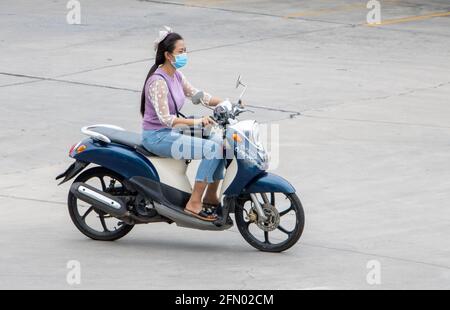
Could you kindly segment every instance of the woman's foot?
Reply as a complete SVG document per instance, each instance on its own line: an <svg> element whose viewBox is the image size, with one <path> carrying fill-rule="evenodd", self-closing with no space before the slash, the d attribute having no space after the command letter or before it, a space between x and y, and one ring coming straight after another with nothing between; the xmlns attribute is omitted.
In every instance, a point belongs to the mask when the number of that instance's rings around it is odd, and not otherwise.
<svg viewBox="0 0 450 310"><path fill-rule="evenodd" d="M217 216L208 213L203 210L203 206L201 202L197 202L189 201L186 206L184 210L187 213L195 217L205 221L212 221L210 222L217 220Z"/></svg>
<svg viewBox="0 0 450 310"><path fill-rule="evenodd" d="M211 203L203 201L202 203L202 207L203 211L204 211L208 214L216 214L217 211L221 204L219 203L221 202L215 203Z"/></svg>
<svg viewBox="0 0 450 310"><path fill-rule="evenodd" d="M204 196L202 204L203 211L204 211L208 214L216 214L217 210L220 206L221 205L219 199L216 197L211 197L209 198Z"/></svg>
<svg viewBox="0 0 450 310"><path fill-rule="evenodd" d="M220 206L220 201L218 198L217 193L220 182L221 181L216 181L208 184L206 191L203 198L203 204L207 207L216 207Z"/></svg>
<svg viewBox="0 0 450 310"><path fill-rule="evenodd" d="M212 205L212 206L216 206L220 205L220 201L216 195L211 195L211 196L207 193L203 198L203 204Z"/></svg>

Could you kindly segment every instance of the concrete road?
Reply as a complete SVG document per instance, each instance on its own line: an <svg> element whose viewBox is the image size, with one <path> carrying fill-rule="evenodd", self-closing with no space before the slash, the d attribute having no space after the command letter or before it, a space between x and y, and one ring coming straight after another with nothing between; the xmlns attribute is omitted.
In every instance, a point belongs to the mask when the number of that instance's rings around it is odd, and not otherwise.
<svg viewBox="0 0 450 310"><path fill-rule="evenodd" d="M71 25L66 22L66 0L44 1L4 0L0 7L0 289L97 288L180 289L450 289L450 277L450 8L449 0L381 0L381 24L368 27L366 1L346 0L294 1L236 0L147 1L117 0L81 1L81 25ZM138 226L126 237L114 243L95 242L84 237L71 223L66 206L68 183L58 188L53 178L72 162L66 155L70 146L81 139L80 126L96 123L111 123L136 131L140 131L139 100L143 80L153 61L153 41L161 25L169 25L184 36L190 53L189 65L183 70L194 85L222 97L235 97L234 82L240 72L249 86L245 101L257 112L244 116L280 126L280 162L274 171L289 179L297 189L305 208L307 222L301 242L283 254L269 254L256 251L245 242L235 228L223 233L193 231L166 224ZM81 262L81 284L71 286L66 281L70 259ZM200 108L187 105L187 112L204 113ZM378 282L369 281L378 270L380 277Z"/></svg>

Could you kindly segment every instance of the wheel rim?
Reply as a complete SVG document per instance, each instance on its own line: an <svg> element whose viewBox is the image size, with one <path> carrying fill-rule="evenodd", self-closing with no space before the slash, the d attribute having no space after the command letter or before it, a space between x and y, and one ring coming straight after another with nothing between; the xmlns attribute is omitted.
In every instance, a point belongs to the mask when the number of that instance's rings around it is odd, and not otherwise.
<svg viewBox="0 0 450 310"><path fill-rule="evenodd" d="M83 201L78 199L73 195L71 195L73 200L73 212L76 220L81 227L92 234L105 237L115 235L119 233L127 226L121 221ZM97 175L91 176L82 182L92 186L97 189L115 196L123 194L125 190L125 188L121 181L116 176L103 173Z"/></svg>
<svg viewBox="0 0 450 310"><path fill-rule="evenodd" d="M302 229L298 214L300 210L295 200L291 197L283 193L258 193L256 196L268 218L264 223L258 223L258 217L254 203L250 199L245 201L243 205L243 220L244 226L247 231L250 238L255 242L267 247L272 247L281 246L289 242L297 233L299 229Z"/></svg>

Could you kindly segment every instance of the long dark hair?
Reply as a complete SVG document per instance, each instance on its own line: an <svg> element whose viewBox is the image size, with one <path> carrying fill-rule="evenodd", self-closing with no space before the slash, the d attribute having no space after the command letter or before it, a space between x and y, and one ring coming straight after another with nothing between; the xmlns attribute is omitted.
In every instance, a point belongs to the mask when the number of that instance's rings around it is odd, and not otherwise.
<svg viewBox="0 0 450 310"><path fill-rule="evenodd" d="M141 104L140 111L143 117L144 116L145 110L145 99L146 95L145 90L145 86L147 81L156 70L161 65L165 62L165 52L173 53L175 46L176 41L184 39L177 33L171 33L166 36L166 38L159 43L157 50L154 64L151 68L145 80L141 96Z"/></svg>

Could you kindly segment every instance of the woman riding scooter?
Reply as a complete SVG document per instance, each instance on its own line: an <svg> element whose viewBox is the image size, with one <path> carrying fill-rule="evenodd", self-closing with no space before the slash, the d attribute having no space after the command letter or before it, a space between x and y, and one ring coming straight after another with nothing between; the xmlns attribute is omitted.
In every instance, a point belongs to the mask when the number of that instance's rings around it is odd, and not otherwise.
<svg viewBox="0 0 450 310"><path fill-rule="evenodd" d="M294 187L284 178L268 171L269 157L260 134L260 126L256 120L237 118L242 113L248 111L241 104L241 99L247 87L238 77L236 87L244 87L237 101L221 100L201 91L197 91L177 69L186 64L186 51L182 37L168 30L161 33L155 45L157 51L156 60L147 77L142 94L143 135L109 124L86 125L81 130L87 137L70 147L69 157L75 160L65 171L55 178L62 184L75 177L68 194L68 210L74 225L85 235L95 240L111 241L119 239L128 234L136 224L144 224L164 222L187 228L209 231L225 231L236 225L243 238L252 246L262 251L275 252L285 251L298 241L304 228L304 212ZM191 97L192 104L213 105L213 118L187 119L178 115L186 97ZM208 125L215 122L211 139L203 139L181 134L179 126ZM201 159L193 190L188 179L185 163L189 159ZM205 204L213 204L220 207L214 213L203 209ZM222 178L219 198L217 196L218 185ZM96 165L85 170L90 163ZM204 209L212 209L209 205Z"/></svg>
<svg viewBox="0 0 450 310"><path fill-rule="evenodd" d="M214 135L210 136L208 140L196 137L187 136L174 129L177 127L184 126L212 125L213 121L208 117L204 117L197 119L191 119L180 117L179 111L182 107L186 97L192 97L198 92L178 69L187 64L187 55L184 40L179 34L173 32L168 26L160 32L159 37L155 42L155 48L156 54L155 63L150 70L145 81L141 98L141 113L143 117L143 146L149 151L161 157L174 157L173 149L180 145L184 148L189 148L189 150L182 150L183 159L202 159L197 172L192 194L184 210L189 214L205 221L216 221L216 216L205 212L203 207L217 207L220 203L217 194L218 185L223 176L224 166L222 138ZM203 102L211 106L219 104L222 100L204 92Z"/></svg>

